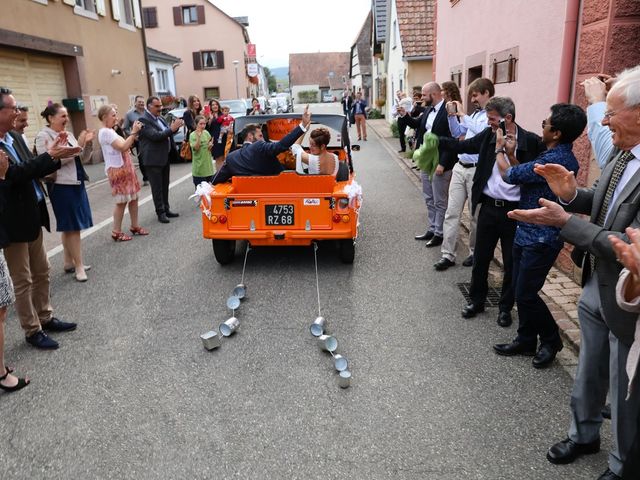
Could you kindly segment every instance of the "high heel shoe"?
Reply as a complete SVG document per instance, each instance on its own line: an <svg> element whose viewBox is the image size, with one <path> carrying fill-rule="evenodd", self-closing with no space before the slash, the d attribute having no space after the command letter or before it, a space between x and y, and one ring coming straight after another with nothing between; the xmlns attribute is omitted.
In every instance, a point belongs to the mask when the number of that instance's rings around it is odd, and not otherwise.
<svg viewBox="0 0 640 480"><path fill-rule="evenodd" d="M66 265L64 268L64 272L67 273L74 273L76 269L75 270L75 266L67 267ZM91 265L84 265L84 270L87 271L91 270Z"/></svg>
<svg viewBox="0 0 640 480"><path fill-rule="evenodd" d="M112 239L117 242L123 242L132 240L132 237L128 235L123 232L120 232L112 231Z"/></svg>
<svg viewBox="0 0 640 480"><path fill-rule="evenodd" d="M133 235L137 235L144 236L149 235L149 231L140 226L136 227L131 226L130 231Z"/></svg>
<svg viewBox="0 0 640 480"><path fill-rule="evenodd" d="M30 380L23 378L18 378L18 383L14 386L11 387L5 386L0 383L0 389L1 389L7 392L14 392L19 390L27 386L30 382ZM0 377L0 382L6 379L9 374L8 370L7 372L4 376Z"/></svg>

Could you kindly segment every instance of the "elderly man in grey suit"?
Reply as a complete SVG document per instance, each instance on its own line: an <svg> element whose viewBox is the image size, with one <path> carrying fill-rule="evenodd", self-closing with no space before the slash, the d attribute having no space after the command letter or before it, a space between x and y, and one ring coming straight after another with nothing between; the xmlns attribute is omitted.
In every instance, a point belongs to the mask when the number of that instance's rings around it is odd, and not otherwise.
<svg viewBox="0 0 640 480"><path fill-rule="evenodd" d="M616 284L621 268L608 237L615 236L627 242L626 227L640 227L640 66L621 72L606 98L606 110L602 117L602 124L610 128L614 147L600 178L592 188L578 189L574 175L561 166L552 164L537 166L535 171L544 177L565 208L557 203L540 199L541 208L530 210L515 210L509 213L509 217L526 222L556 226L561 228L561 237L576 246L571 258L582 268L583 293L577 306L581 331L581 346L577 372L571 399L572 420L568 438L552 446L547 453L548 461L558 464L572 462L580 455L594 453L600 450L601 409L604 405L608 389L611 400L613 445L609 457L609 467L598 479L613 480L622 478L624 465L638 429L636 421L640 408L637 384L631 394L637 401L626 402L628 382L626 363L634 337L635 314L623 311L616 302ZM589 220L566 212L590 215Z"/></svg>
<svg viewBox="0 0 640 480"><path fill-rule="evenodd" d="M171 211L168 198L170 171L170 159L178 156L173 135L183 124L183 119L175 119L169 127L161 115L162 101L156 96L150 96L146 101L147 111L138 119L144 126L139 135L139 143L143 154L147 176L151 186L152 197L159 223L169 223L169 219L180 215Z"/></svg>

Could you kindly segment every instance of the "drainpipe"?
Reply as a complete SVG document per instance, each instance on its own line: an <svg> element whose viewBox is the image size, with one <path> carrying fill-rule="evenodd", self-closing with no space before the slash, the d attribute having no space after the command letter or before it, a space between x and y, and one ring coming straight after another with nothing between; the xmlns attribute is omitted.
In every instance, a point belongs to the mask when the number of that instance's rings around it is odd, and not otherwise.
<svg viewBox="0 0 640 480"><path fill-rule="evenodd" d="M148 91L148 95L146 96L151 96L153 94L153 90L151 82L151 78L149 70L149 61L147 53L147 49L146 34L143 19L141 19L142 28L141 29L141 33L142 43L144 55L144 63L145 61L144 69L146 73L146 80ZM139 10L142 15L142 7L141 0L136 0L139 5ZM175 80L175 74L174 77Z"/></svg>
<svg viewBox="0 0 640 480"><path fill-rule="evenodd" d="M559 81L557 100L560 103L569 103L571 99L572 88L573 84L574 70L577 40L578 23L580 8L580 0L567 0L565 16L565 23L563 43L560 66Z"/></svg>

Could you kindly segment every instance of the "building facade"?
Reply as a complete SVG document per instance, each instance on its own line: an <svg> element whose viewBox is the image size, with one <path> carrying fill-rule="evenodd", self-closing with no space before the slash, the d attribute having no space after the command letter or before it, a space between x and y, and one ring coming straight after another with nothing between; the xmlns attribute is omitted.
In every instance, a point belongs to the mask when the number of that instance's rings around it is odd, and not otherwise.
<svg viewBox="0 0 640 480"><path fill-rule="evenodd" d="M98 128L97 110L103 103L116 103L125 111L136 94L148 95L150 90L146 63L140 10L137 0L97 0L93 1L73 0L2 0L3 14L0 18L0 85L11 88L18 102L28 105L30 112L30 126L26 133L31 142L45 123L39 114L49 102L64 102L69 110L72 129L77 136L83 128Z"/></svg>
<svg viewBox="0 0 640 480"><path fill-rule="evenodd" d="M175 69L179 66L182 61L181 59L149 47L147 47L147 56L150 74L152 78L152 93L160 97L167 96L177 96L177 89L175 77Z"/></svg>
<svg viewBox="0 0 640 480"><path fill-rule="evenodd" d="M142 10L148 46L184 60L174 71L178 88L177 95L185 97L195 94L204 99L214 98L225 99L245 98L251 96L251 88L246 66L248 61L247 48L249 41L249 36L245 26L219 9L207 0L191 0L187 3L180 0L142 0Z"/></svg>
<svg viewBox="0 0 640 480"><path fill-rule="evenodd" d="M351 59L351 52L319 52L315 53L294 53L289 55L289 82L292 98L295 102L301 102L314 101L301 96L301 92L315 92L316 101L321 101L325 95L337 99L341 98L344 89L348 82Z"/></svg>

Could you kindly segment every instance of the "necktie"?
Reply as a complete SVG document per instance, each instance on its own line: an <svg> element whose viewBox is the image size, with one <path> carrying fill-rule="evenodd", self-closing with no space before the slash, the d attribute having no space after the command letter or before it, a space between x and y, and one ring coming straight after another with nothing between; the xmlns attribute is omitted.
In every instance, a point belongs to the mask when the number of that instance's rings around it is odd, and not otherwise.
<svg viewBox="0 0 640 480"><path fill-rule="evenodd" d="M23 163L13 145L5 142L3 142L7 152L13 159L15 163L19 165ZM36 196L38 202L44 200L44 195L37 181L32 179L33 186L35 190Z"/></svg>
<svg viewBox="0 0 640 480"><path fill-rule="evenodd" d="M608 211L610 202L622 176L630 160L634 158L634 156L630 151L626 151L619 156L614 166L613 172L606 190L602 205L599 211L595 223L599 226L604 226ZM591 273L595 272L596 259L597 258L590 254Z"/></svg>

